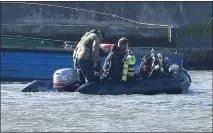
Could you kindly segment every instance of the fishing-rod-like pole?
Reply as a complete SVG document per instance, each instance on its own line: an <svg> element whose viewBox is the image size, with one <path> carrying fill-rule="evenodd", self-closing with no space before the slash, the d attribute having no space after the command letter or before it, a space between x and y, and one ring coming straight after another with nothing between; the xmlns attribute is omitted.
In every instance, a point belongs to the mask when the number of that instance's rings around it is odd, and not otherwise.
<svg viewBox="0 0 213 133"><path fill-rule="evenodd" d="M213 16L210 17L210 18L205 25L205 26L202 31L199 39L197 39L197 43L194 44L196 44L200 43L202 38L203 38L203 36L205 32L213 18ZM193 45L191 51L195 49L195 45Z"/></svg>
<svg viewBox="0 0 213 133"><path fill-rule="evenodd" d="M20 2L2 2L0 3L9 4L20 4L35 5L44 6L53 7L62 8L74 10L79 11L92 13L104 15L114 17L112 18L117 18L128 21L129 22L130 22L141 25L152 26L157 28L164 27L168 28L172 28L174 26L166 25L155 24L143 23L139 22L129 19L116 15L105 13L95 11L83 9L68 7L56 5L46 4L36 3Z"/></svg>
<svg viewBox="0 0 213 133"><path fill-rule="evenodd" d="M202 31L199 41L201 40L206 30L213 18L213 16L211 16L207 23Z"/></svg>

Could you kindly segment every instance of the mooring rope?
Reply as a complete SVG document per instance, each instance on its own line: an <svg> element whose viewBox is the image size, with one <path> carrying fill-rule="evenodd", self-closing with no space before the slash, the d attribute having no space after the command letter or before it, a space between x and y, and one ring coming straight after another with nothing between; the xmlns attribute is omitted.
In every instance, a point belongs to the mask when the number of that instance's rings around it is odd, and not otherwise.
<svg viewBox="0 0 213 133"><path fill-rule="evenodd" d="M129 22L130 22L140 25L152 26L156 28L161 28L165 27L167 28L171 28L174 26L167 25L155 24L143 23L136 21L126 18L120 16L107 13L99 12L91 10L82 9L78 8L67 7L58 5L45 4L37 3L19 2L2 2L0 3L9 4L20 4L35 5L44 6L53 7L62 8L74 10L79 11L92 13L104 15L114 17L112 18L117 18L128 21Z"/></svg>
<svg viewBox="0 0 213 133"><path fill-rule="evenodd" d="M211 16L207 23L202 31L200 38L199 42L201 40L206 30L213 18L213 16Z"/></svg>

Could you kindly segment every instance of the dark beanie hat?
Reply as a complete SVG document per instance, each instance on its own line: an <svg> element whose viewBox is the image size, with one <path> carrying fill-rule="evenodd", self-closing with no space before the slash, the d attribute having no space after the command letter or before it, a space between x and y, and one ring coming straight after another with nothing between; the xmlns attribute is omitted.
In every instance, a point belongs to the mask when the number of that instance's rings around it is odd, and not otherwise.
<svg viewBox="0 0 213 133"><path fill-rule="evenodd" d="M119 39L118 44L119 45L121 46L127 43L128 43L128 39L124 37L123 37Z"/></svg>

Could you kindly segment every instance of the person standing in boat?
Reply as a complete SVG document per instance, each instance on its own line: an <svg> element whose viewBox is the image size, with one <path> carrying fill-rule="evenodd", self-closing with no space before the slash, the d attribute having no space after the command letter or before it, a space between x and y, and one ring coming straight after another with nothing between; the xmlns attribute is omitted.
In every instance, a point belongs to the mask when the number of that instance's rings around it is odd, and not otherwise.
<svg viewBox="0 0 213 133"><path fill-rule="evenodd" d="M119 81L121 79L123 68L123 64L124 58L127 53L126 53L128 46L128 42L129 42L127 38L123 37L121 38L120 38L117 45L113 45L111 49L111 51L108 55L104 63L103 67L102 80L106 80Z"/></svg>
<svg viewBox="0 0 213 133"><path fill-rule="evenodd" d="M76 47L73 54L74 66L75 70L76 69L79 76L79 79L82 85L84 83L94 82L95 78L95 72L94 68L96 68L100 60L99 54L100 44L104 37L104 32L102 31L91 30L91 31L85 33Z"/></svg>
<svg viewBox="0 0 213 133"><path fill-rule="evenodd" d="M102 70L101 61L101 57L103 57L107 55L109 53L106 53L101 47L99 50L99 59L97 60L99 60L95 68L94 68L96 72L101 72Z"/></svg>

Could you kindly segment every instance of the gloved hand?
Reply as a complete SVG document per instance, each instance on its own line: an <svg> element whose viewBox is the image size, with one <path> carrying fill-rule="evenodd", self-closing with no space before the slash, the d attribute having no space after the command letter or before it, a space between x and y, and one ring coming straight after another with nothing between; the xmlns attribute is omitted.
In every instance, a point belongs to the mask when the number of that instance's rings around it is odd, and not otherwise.
<svg viewBox="0 0 213 133"><path fill-rule="evenodd" d="M107 70L103 72L100 77L101 81L106 81L110 80L109 74L108 70Z"/></svg>
<svg viewBox="0 0 213 133"><path fill-rule="evenodd" d="M161 67L159 65L155 65L154 69L159 69Z"/></svg>
<svg viewBox="0 0 213 133"><path fill-rule="evenodd" d="M101 74L98 72L94 72L95 83L96 82L100 82L101 81L100 76L101 78Z"/></svg>

